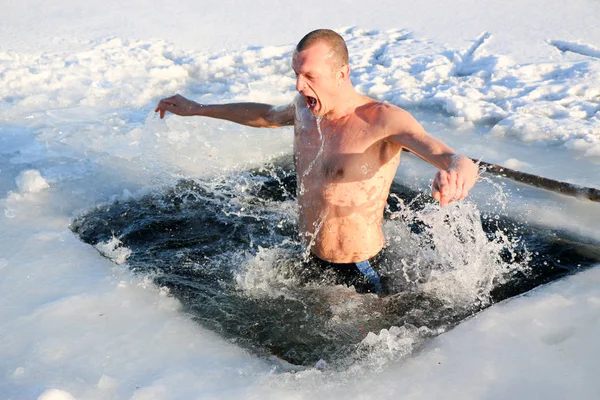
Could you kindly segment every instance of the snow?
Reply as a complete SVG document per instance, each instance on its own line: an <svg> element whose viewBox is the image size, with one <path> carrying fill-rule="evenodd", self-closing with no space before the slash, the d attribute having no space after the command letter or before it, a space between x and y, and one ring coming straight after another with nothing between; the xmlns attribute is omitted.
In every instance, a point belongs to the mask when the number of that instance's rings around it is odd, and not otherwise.
<svg viewBox="0 0 600 400"><path fill-rule="evenodd" d="M0 39L0 339L0 397L8 399L337 398L496 398L595 399L600 395L595 338L599 336L600 273L597 267L494 306L428 343L415 343L411 334L396 327L369 335L364 344L371 352L373 370L358 365L344 372L315 369L291 373L275 361L259 359L193 322L166 291L126 270L127 251L116 239L104 245L97 250L80 242L67 228L71 219L87 208L119 198L124 200L183 176L205 176L263 162L271 156L290 152L291 130L257 130L199 118L158 120L152 111L159 98L179 92L202 102L258 101L281 105L291 100L295 89L289 60L295 42L312 29L325 26L337 29L348 40L354 84L363 93L410 109L428 129L465 154L524 171L587 186L600 187L600 10L593 1L545 2L507 0L500 2L381 1L377 7L360 8L350 2L308 0L291 5L270 0L247 3L231 1L181 2L168 6L139 1L91 3L27 0L3 5ZM600 207L596 204L507 183L508 212L534 222L600 240ZM407 156L397 177L426 188L433 171ZM490 193L483 189L472 196L480 208L489 207Z"/></svg>
<svg viewBox="0 0 600 400"><path fill-rule="evenodd" d="M562 40L553 40L548 43L554 46L560 51L567 52L567 51L591 57L600 58L600 50L594 46L584 43L564 41Z"/></svg>
<svg viewBox="0 0 600 400"><path fill-rule="evenodd" d="M67 392L55 389L50 389L41 394L38 398L38 400L74 400L74 397L72 396Z"/></svg>
<svg viewBox="0 0 600 400"><path fill-rule="evenodd" d="M48 183L41 175L39 171L35 170L25 170L19 174L19 175L15 180L18 187L22 192L38 192L49 187Z"/></svg>

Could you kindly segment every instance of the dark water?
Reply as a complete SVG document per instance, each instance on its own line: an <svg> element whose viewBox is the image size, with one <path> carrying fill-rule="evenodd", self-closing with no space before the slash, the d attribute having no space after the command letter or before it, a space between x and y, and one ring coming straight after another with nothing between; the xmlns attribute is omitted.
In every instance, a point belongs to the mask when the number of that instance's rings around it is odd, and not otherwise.
<svg viewBox="0 0 600 400"><path fill-rule="evenodd" d="M352 295L351 289L328 290L327 282L304 286L294 279L302 252L297 240L294 206L296 181L288 160L258 170L210 180L181 180L174 186L139 198L100 205L75 219L70 227L84 242L94 245L117 237L131 252L126 264L139 274L151 274L157 285L169 288L171 294L182 302L185 311L197 322L261 356L275 355L294 364L311 365L322 359L333 365L353 362L363 356L360 343L367 333L398 326L425 338L451 328L485 307L584 268L600 261L600 248L598 244L557 231L543 230L504 218L481 218L480 222L489 240L506 246L497 252L498 263L507 266L494 276L492 286L470 303L458 305L421 289L421 282L430 278L423 272L419 281L398 273L394 294L384 297ZM430 226L417 217L428 202L427 197L395 183L386 214L388 218L403 208L405 217L399 224L418 242L416 247L436 246L428 240ZM257 295L240 283L240 277L247 277L249 265L259 265L253 275L259 277L266 271L275 277L263 295ZM357 304L356 308L340 312L330 305L332 301L338 305ZM393 262L388 265L392 278L399 265ZM402 248L391 248L398 257L403 257ZM467 237L463 242L468 253L469 241ZM421 272L434 267L420 265Z"/></svg>

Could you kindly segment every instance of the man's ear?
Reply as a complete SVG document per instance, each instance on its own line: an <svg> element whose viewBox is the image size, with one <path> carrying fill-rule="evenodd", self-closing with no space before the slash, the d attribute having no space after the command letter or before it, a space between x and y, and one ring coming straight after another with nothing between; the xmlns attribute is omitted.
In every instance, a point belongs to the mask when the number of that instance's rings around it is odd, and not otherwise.
<svg viewBox="0 0 600 400"><path fill-rule="evenodd" d="M338 72L338 85L340 84L349 76L350 70L349 66L345 64L345 65L342 66Z"/></svg>

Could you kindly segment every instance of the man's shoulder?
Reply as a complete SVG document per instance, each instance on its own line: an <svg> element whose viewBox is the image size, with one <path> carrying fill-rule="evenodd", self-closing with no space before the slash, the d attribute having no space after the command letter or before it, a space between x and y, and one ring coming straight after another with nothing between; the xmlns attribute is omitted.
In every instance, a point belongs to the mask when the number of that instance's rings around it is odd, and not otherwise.
<svg viewBox="0 0 600 400"><path fill-rule="evenodd" d="M364 113L369 115L368 122L372 129L373 134L380 140L386 140L397 135L410 132L414 132L422 130L421 126L409 112L395 105L384 102L373 100L368 106L370 111Z"/></svg>
<svg viewBox="0 0 600 400"><path fill-rule="evenodd" d="M389 118L405 118L410 115L407 111L403 109L398 106L385 102L378 102L379 104L378 108L379 108L382 117Z"/></svg>
<svg viewBox="0 0 600 400"><path fill-rule="evenodd" d="M385 127L391 124L395 125L412 118L410 114L405 110L395 105L385 102L374 100L367 104L366 112L369 116L370 123L377 126Z"/></svg>

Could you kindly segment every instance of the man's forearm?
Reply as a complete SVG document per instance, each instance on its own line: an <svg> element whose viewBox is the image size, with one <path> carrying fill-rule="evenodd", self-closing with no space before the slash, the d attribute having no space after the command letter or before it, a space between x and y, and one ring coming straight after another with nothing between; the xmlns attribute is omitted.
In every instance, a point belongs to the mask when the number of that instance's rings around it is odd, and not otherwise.
<svg viewBox="0 0 600 400"><path fill-rule="evenodd" d="M278 126L268 119L270 114L273 109L271 105L259 103L237 103L214 105L206 105L195 103L191 111L194 115L221 119L253 127L271 127Z"/></svg>
<svg viewBox="0 0 600 400"><path fill-rule="evenodd" d="M464 165L470 166L474 162L468 157L460 154L448 147L446 145L442 152L435 155L430 155L428 162L440 169L445 170L450 170L458 168Z"/></svg>
<svg viewBox="0 0 600 400"><path fill-rule="evenodd" d="M181 116L202 116L222 119L249 126L256 127L275 127L293 124L295 115L293 104L280 107L274 107L268 104L254 103L236 103L216 105L204 105L188 99L178 94L160 100L154 112L160 112L160 119L164 118L165 114L168 112Z"/></svg>
<svg viewBox="0 0 600 400"><path fill-rule="evenodd" d="M429 163L443 170L447 170L455 166L461 156L457 154L454 150L444 143L439 140L432 137L424 133L415 138L411 137L405 144L406 148Z"/></svg>

